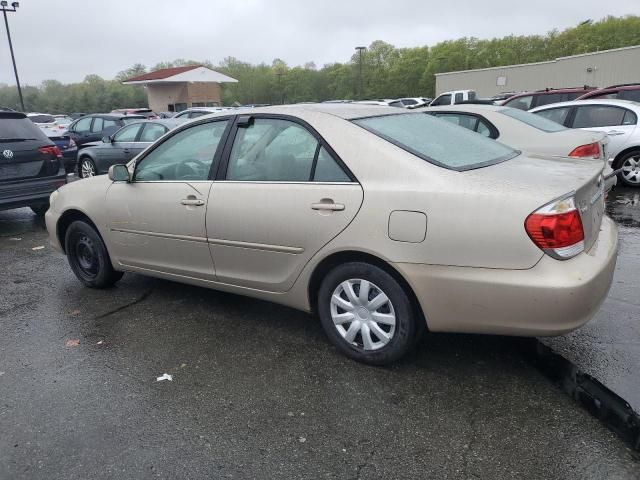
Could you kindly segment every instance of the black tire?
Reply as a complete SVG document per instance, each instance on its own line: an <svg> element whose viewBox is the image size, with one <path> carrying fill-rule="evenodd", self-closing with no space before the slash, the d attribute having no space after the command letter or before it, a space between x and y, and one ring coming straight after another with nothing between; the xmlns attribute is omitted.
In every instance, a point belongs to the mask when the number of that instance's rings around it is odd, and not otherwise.
<svg viewBox="0 0 640 480"><path fill-rule="evenodd" d="M372 365L385 365L396 361L409 352L414 346L419 337L422 330L420 326L421 319L416 313L408 294L403 288L392 276L382 269L376 266L361 262L350 262L336 267L328 273L321 283L318 296L318 313L325 332L333 344L345 355L357 361ZM364 348L364 340L361 333L357 333L353 342L349 342L333 323L331 301L334 293L344 281L353 279L358 279L365 280L373 284L369 290L368 301L380 292L384 292L390 302L387 306L395 316L395 326L390 340L384 345L373 350ZM353 291L359 296L359 290L355 292L356 284ZM346 323L342 327L347 331ZM335 310L340 313L341 309Z"/></svg>
<svg viewBox="0 0 640 480"><path fill-rule="evenodd" d="M39 217L44 217L44 216L46 212L49 208L49 204L47 203L45 204L31 205L30 207L33 212L34 213Z"/></svg>
<svg viewBox="0 0 640 480"><path fill-rule="evenodd" d="M98 174L97 168L94 161L90 157L86 156L83 156L79 158L77 167L78 171L78 176L81 178L90 178ZM84 170L82 165L86 162L88 166L93 169L93 175L88 175Z"/></svg>
<svg viewBox="0 0 640 480"><path fill-rule="evenodd" d="M105 245L97 231L90 225L83 221L79 220L73 222L68 228L65 235L65 249L68 261L74 273L83 284L91 288L106 288L111 286L123 277L123 273L114 270Z"/></svg>
<svg viewBox="0 0 640 480"><path fill-rule="evenodd" d="M634 159L640 163L640 150L633 150L620 157L616 163L616 169L623 168L626 162L630 159ZM632 187L640 187L640 171L636 171L633 180L625 178L624 175L625 172L621 172L618 174L618 178L622 184Z"/></svg>

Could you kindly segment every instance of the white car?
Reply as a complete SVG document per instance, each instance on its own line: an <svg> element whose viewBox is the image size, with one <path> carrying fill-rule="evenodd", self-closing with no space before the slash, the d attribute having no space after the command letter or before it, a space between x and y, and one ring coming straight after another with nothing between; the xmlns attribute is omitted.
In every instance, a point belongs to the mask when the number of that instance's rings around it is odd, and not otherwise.
<svg viewBox="0 0 640 480"><path fill-rule="evenodd" d="M430 106L451 105L457 104L466 101L470 101L475 100L477 96L475 90L458 90L452 91L444 92L435 98L430 104Z"/></svg>
<svg viewBox="0 0 640 480"><path fill-rule="evenodd" d="M416 108L424 106L429 104L433 100L428 98L422 97L412 97L408 98L399 98L395 100L388 102L389 106L401 108Z"/></svg>
<svg viewBox="0 0 640 480"><path fill-rule="evenodd" d="M594 99L565 102L547 105L533 109L531 112L564 125L569 128L605 132L609 138L606 154L609 163L614 170L620 170L618 177L620 181L629 186L640 187L640 130L637 125L640 114L640 103L625 100L607 99L598 100Z"/></svg>

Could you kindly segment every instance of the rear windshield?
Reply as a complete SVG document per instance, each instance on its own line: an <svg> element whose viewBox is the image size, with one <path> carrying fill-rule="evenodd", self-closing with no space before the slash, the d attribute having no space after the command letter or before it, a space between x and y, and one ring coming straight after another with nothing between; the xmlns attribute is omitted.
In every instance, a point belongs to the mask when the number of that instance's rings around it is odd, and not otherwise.
<svg viewBox="0 0 640 480"><path fill-rule="evenodd" d="M41 114L43 115L32 115L28 116L29 120L30 120L35 123L51 123L55 122L55 118L51 115Z"/></svg>
<svg viewBox="0 0 640 480"><path fill-rule="evenodd" d="M514 157L520 153L507 146L468 130L424 113L399 114L365 118L353 121L357 124L378 136L431 163L453 170L467 170L481 167L501 162Z"/></svg>
<svg viewBox="0 0 640 480"><path fill-rule="evenodd" d="M39 140L48 140L45 134L27 118L24 117L20 118L12 118L8 115L4 116L0 114L0 142L6 141Z"/></svg>
<svg viewBox="0 0 640 480"><path fill-rule="evenodd" d="M561 131L567 129L565 126L548 119L532 113L514 108L506 108L498 110L498 112L505 115L520 121L532 127L548 133Z"/></svg>

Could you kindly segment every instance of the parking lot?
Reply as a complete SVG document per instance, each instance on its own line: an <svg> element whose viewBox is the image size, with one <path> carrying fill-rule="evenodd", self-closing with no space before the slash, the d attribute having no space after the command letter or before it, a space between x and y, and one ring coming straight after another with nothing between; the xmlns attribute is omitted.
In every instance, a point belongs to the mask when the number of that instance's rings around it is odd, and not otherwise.
<svg viewBox="0 0 640 480"><path fill-rule="evenodd" d="M44 225L27 209L0 212L1 317L0 358L0 478L322 478L561 478L566 479L639 478L639 459L613 433L577 405L524 358L526 340L496 336L428 335L415 353L389 369L361 365L342 356L327 342L317 318L277 305L128 273L114 289L102 291L81 287L61 255L50 250ZM629 265L626 261L637 252L639 223L615 217L626 225L621 232L621 252L611 297L629 299L605 304L611 316L638 312L638 301L627 294ZM638 195L632 190L619 190L613 198L625 206ZM172 381L156 381L164 373L172 375Z"/></svg>

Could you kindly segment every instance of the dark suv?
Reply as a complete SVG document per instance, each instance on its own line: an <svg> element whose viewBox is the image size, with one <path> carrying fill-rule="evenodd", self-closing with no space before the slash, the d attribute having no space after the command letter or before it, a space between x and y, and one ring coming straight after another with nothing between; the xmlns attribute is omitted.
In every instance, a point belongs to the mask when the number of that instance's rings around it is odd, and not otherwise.
<svg viewBox="0 0 640 480"><path fill-rule="evenodd" d="M597 89L594 87L585 86L581 87L563 88L553 89L555 88L548 88L541 90L529 92L522 92L511 97L502 103L502 106L521 109L519 110L528 110L545 105L555 103L574 100L588 92Z"/></svg>
<svg viewBox="0 0 640 480"><path fill-rule="evenodd" d="M74 140L79 150L84 145L91 142L99 142L104 136L109 136L127 124L137 121L145 120L145 116L139 115L111 114L91 114L82 117L70 124L68 128L68 135Z"/></svg>
<svg viewBox="0 0 640 480"><path fill-rule="evenodd" d="M591 91L579 97L578 100L589 99L614 99L629 100L637 102L640 102L640 83L632 83L626 84L615 85Z"/></svg>
<svg viewBox="0 0 640 480"><path fill-rule="evenodd" d="M35 125L23 113L4 111L0 111L0 210L29 206L37 215L44 215L48 207L50 194L58 188L66 183L66 174L62 159L62 154L58 147Z"/></svg>

